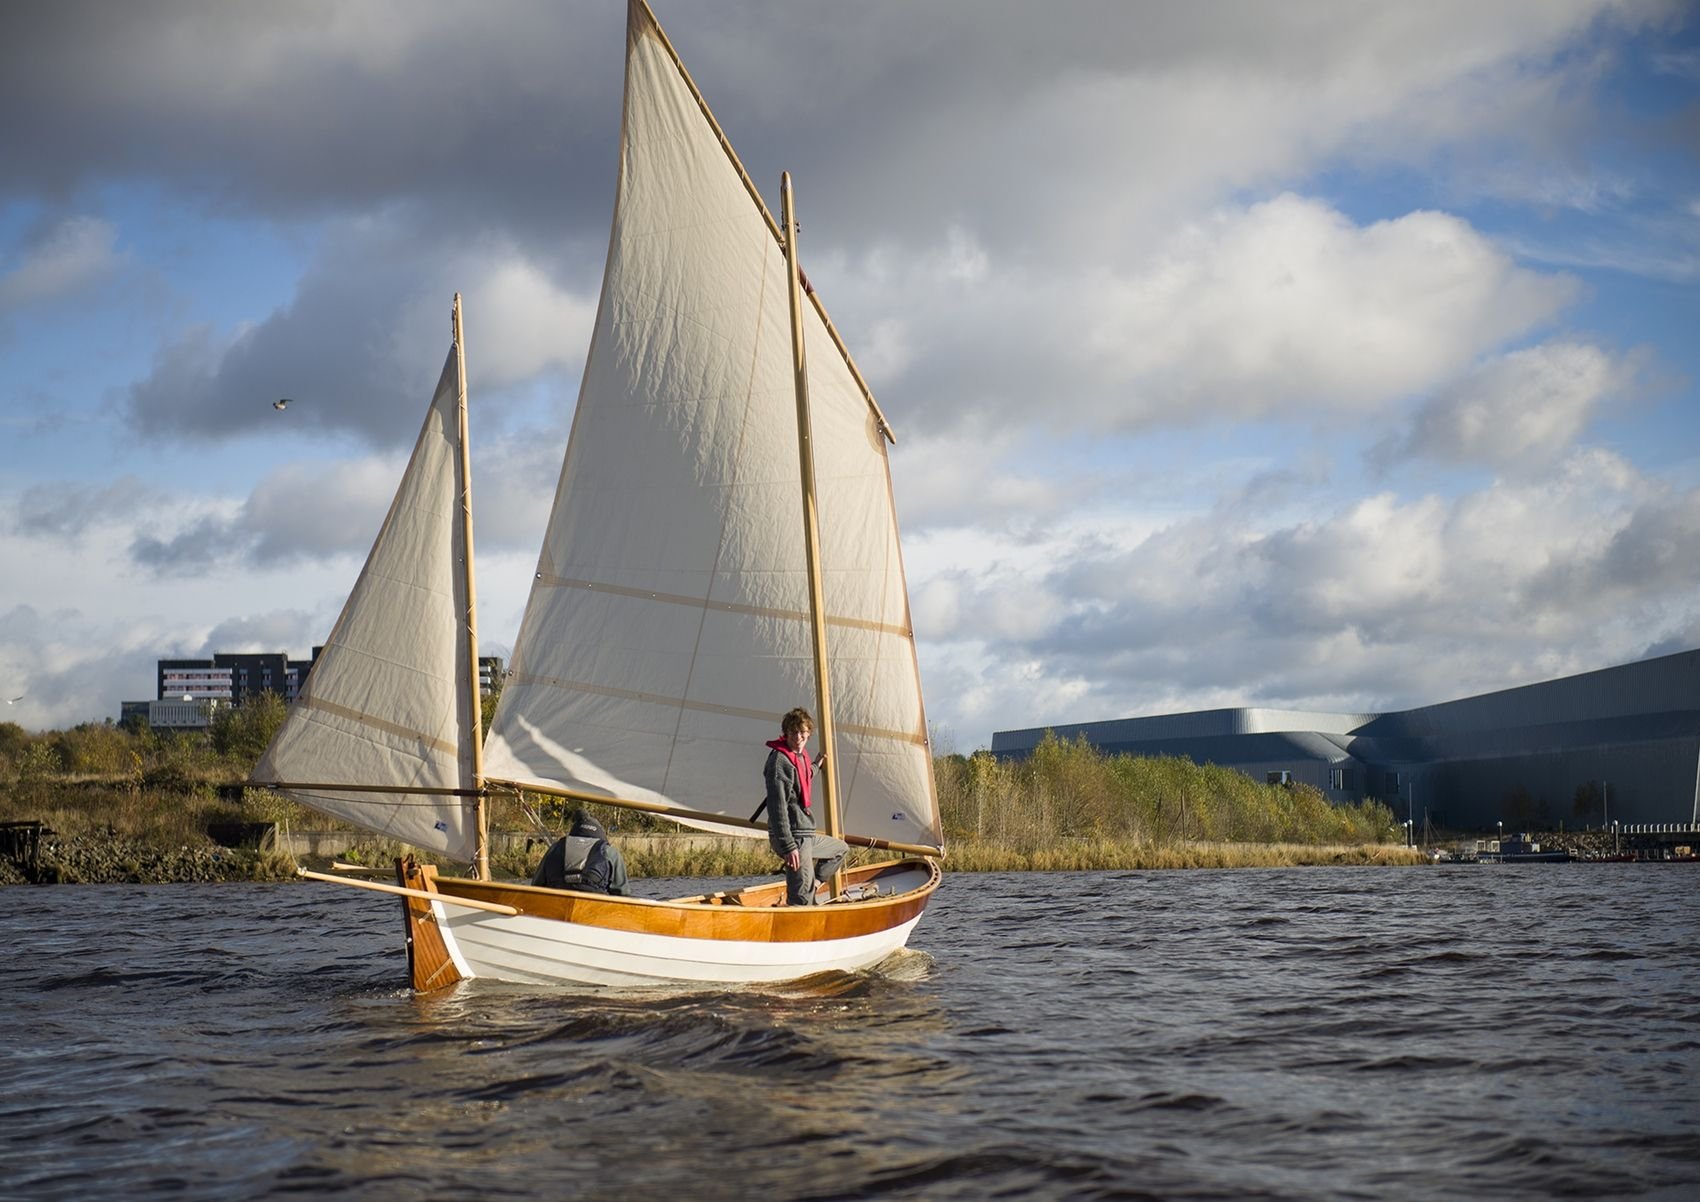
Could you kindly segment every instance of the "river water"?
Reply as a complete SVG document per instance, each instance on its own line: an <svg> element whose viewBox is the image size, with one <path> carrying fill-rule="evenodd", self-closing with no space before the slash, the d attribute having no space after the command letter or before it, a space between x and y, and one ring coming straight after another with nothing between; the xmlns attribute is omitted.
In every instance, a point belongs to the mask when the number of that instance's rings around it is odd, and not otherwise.
<svg viewBox="0 0 1700 1202"><path fill-rule="evenodd" d="M360 1198L917 1199L1695 1197L1700 1189L1700 868L1684 865L1573 865L948 875L905 954L880 974L763 991L635 996L559 993L474 981L428 997L404 990L400 916L394 900L327 885L65 886L0 890L5 962L0 991L0 1198L250 1198L329 1194ZM696 891L704 881L638 882L650 897Z"/></svg>

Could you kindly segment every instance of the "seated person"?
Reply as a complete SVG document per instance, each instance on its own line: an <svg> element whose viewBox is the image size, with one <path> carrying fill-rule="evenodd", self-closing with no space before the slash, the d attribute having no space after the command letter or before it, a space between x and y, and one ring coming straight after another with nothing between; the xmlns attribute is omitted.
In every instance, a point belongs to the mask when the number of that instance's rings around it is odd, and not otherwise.
<svg viewBox="0 0 1700 1202"><path fill-rule="evenodd" d="M535 886L623 896L627 893L628 877L622 854L608 840L601 824L583 810L575 810L569 834L553 844L545 854L530 884Z"/></svg>

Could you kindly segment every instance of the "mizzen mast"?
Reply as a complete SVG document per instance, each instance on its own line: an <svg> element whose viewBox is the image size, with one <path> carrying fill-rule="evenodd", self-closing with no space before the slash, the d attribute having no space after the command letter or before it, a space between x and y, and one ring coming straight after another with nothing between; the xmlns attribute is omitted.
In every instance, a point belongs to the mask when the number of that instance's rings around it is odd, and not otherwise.
<svg viewBox="0 0 1700 1202"><path fill-rule="evenodd" d="M469 723L471 786L475 793L477 838L476 867L478 879L490 880L488 807L483 787L482 713L477 631L476 591L474 567L466 371L461 301L458 291L454 298L452 323L458 374L457 414L458 418L457 456L459 476L459 514L464 547L463 576L466 604L464 619L467 647L466 701Z"/></svg>

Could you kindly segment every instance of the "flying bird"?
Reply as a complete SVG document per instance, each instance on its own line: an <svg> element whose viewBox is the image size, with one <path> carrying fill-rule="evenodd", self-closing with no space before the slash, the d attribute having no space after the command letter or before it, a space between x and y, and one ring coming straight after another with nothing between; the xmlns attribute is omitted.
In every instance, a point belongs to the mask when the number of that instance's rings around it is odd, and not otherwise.
<svg viewBox="0 0 1700 1202"><path fill-rule="evenodd" d="M273 408L282 411L291 403L290 398L283 398L273 402Z"/></svg>

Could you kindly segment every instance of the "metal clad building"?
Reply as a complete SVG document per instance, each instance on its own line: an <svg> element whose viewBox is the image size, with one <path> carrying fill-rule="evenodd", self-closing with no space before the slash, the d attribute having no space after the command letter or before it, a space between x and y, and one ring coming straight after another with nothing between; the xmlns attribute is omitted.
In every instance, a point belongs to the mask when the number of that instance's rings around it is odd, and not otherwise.
<svg viewBox="0 0 1700 1202"><path fill-rule="evenodd" d="M1021 758L1030 752L1049 729L1067 741L1082 737L1104 753L1140 756L1181 756L1198 762L1233 767L1259 780L1273 777L1314 786L1335 800L1355 800L1363 795L1362 772L1348 750L1352 730L1372 719L1374 715L1250 708L1214 710L994 733L992 751L999 758Z"/></svg>
<svg viewBox="0 0 1700 1202"><path fill-rule="evenodd" d="M1460 829L1487 829L1499 822L1520 827L1700 821L1700 649L1411 710L1376 715L1254 709L1216 710L994 733L991 751L1001 758L1023 758L1049 728L1064 740L1083 736L1101 751L1145 756L1174 755L1235 768L1260 779L1288 779L1318 787L1333 801L1374 797L1388 802L1398 818Z"/></svg>

